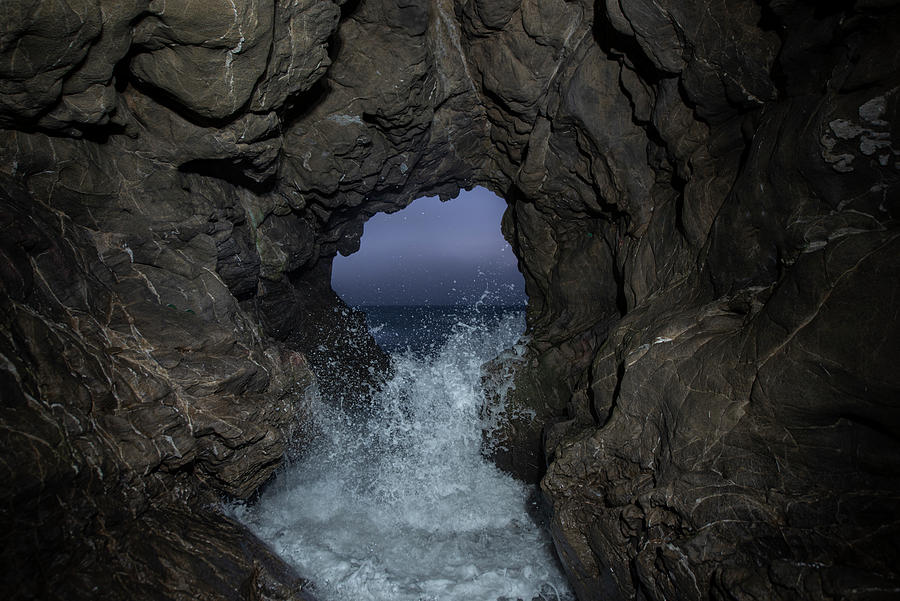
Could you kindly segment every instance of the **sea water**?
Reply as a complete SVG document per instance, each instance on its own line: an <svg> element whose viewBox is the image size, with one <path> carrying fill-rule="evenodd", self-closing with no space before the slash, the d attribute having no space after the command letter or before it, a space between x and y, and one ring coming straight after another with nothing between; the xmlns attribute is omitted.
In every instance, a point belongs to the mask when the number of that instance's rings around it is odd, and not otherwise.
<svg viewBox="0 0 900 601"><path fill-rule="evenodd" d="M468 601L573 599L557 561L548 534L535 518L533 490L499 470L482 456L482 364L506 350L514 355L525 323L522 310L490 307L471 308L381 307L366 309L371 332L392 357L394 376L373 396L366 416L344 414L311 394L307 399L318 419L314 441L305 445L254 505L232 507L230 511L315 585L315 593L323 601Z"/></svg>

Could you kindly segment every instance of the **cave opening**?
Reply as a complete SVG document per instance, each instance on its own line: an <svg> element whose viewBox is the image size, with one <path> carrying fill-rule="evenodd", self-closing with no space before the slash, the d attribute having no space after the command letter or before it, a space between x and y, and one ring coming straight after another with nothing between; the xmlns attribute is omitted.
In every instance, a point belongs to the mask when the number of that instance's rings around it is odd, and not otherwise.
<svg viewBox="0 0 900 601"><path fill-rule="evenodd" d="M476 188L448 202L423 197L397 213L376 215L367 222L359 252L334 262L332 285L348 305L366 313L369 330L391 359L390 377L363 405L350 408L312 396L317 435L304 454L288 467L255 505L235 508L238 517L315 584L317 596L327 601L363 598L390 600L433 598L445 600L518 598L573 599L541 514L535 488L498 469L490 459L493 430L504 421L503 396L513 377L495 366L524 361L525 304L524 281L511 248L499 231L506 202L483 188Z"/></svg>
<svg viewBox="0 0 900 601"><path fill-rule="evenodd" d="M481 303L502 306L525 305L524 283L511 247L502 237L500 224L507 202L484 187L476 187L471 190L464 190L451 201L443 202L437 197L422 197L396 213L377 213L366 222L359 251L348 256L336 256L333 264L332 285L345 302L352 306L403 305L460 306Z"/></svg>
<svg viewBox="0 0 900 601"><path fill-rule="evenodd" d="M444 342L453 325L473 313L483 319L489 314L495 317L512 312L521 312L526 303L525 282L510 244L502 237L500 224L507 202L484 187L462 192L450 202L443 202L437 197L422 197L396 213L378 213L367 221L358 252L346 256L336 255L332 269L332 287L347 304L366 313L373 336L386 352L395 352L408 348L425 350Z"/></svg>

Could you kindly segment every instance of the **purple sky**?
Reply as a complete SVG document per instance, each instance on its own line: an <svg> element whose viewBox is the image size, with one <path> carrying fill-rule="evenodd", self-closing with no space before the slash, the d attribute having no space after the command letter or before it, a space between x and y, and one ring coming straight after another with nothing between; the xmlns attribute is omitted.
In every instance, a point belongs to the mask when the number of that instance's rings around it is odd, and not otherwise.
<svg viewBox="0 0 900 601"><path fill-rule="evenodd" d="M366 223L359 252L347 257L337 256L334 261L332 286L349 305L437 305L474 304L479 299L488 304L521 304L525 302L524 281L517 269L515 255L500 233L500 220L507 203L488 190L477 187L470 191L462 191L457 198L443 203L436 197L418 199L405 209L393 214L377 214Z"/></svg>

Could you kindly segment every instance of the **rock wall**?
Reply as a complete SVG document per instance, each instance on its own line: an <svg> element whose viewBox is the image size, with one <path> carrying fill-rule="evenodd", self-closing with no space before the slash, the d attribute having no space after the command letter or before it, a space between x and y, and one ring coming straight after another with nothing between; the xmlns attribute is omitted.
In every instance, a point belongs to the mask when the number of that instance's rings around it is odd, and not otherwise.
<svg viewBox="0 0 900 601"><path fill-rule="evenodd" d="M609 0L208 0L198 1L14 0L0 16L0 216L2 220L0 366L4 489L0 512L8 598L172 598L296 599L306 597L303 581L209 505L222 495L248 498L272 475L290 443L303 452L304 390L315 382L327 397L352 399L387 367L360 320L330 289L331 258L357 250L364 220L430 193L452 198L459 189L485 184L509 201L502 229L519 257L528 295L529 350L507 402L507 424L493 447L498 465L543 487L558 549L580 599L697 599L888 598L900 587L900 473L897 297L900 63L900 6L891 0L853 2Z"/></svg>

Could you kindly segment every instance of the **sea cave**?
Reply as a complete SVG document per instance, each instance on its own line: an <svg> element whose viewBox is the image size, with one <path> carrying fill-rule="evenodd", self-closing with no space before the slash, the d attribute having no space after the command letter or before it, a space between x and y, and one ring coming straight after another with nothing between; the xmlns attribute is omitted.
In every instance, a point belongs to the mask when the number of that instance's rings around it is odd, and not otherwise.
<svg viewBox="0 0 900 601"><path fill-rule="evenodd" d="M6 0L0 19L0 435L2 593L5 599L309 601L340 598L617 601L891 599L900 592L900 201L900 3L896 0L596 0ZM478 309L476 322L457 317L429 356L390 349L363 311L342 299L331 285L334 260L358 252L366 223L429 196L447 200L481 187L506 201L500 227L525 286L521 312ZM433 557L390 530L418 529L436 537ZM463 493L465 512L436 502ZM329 568L318 574L302 570L327 555ZM497 551L482 562L468 544ZM365 547L365 560L346 559L355 544ZM444 530L462 534L446 552ZM399 382L419 387L392 396ZM409 568L396 582L383 575Z"/></svg>

